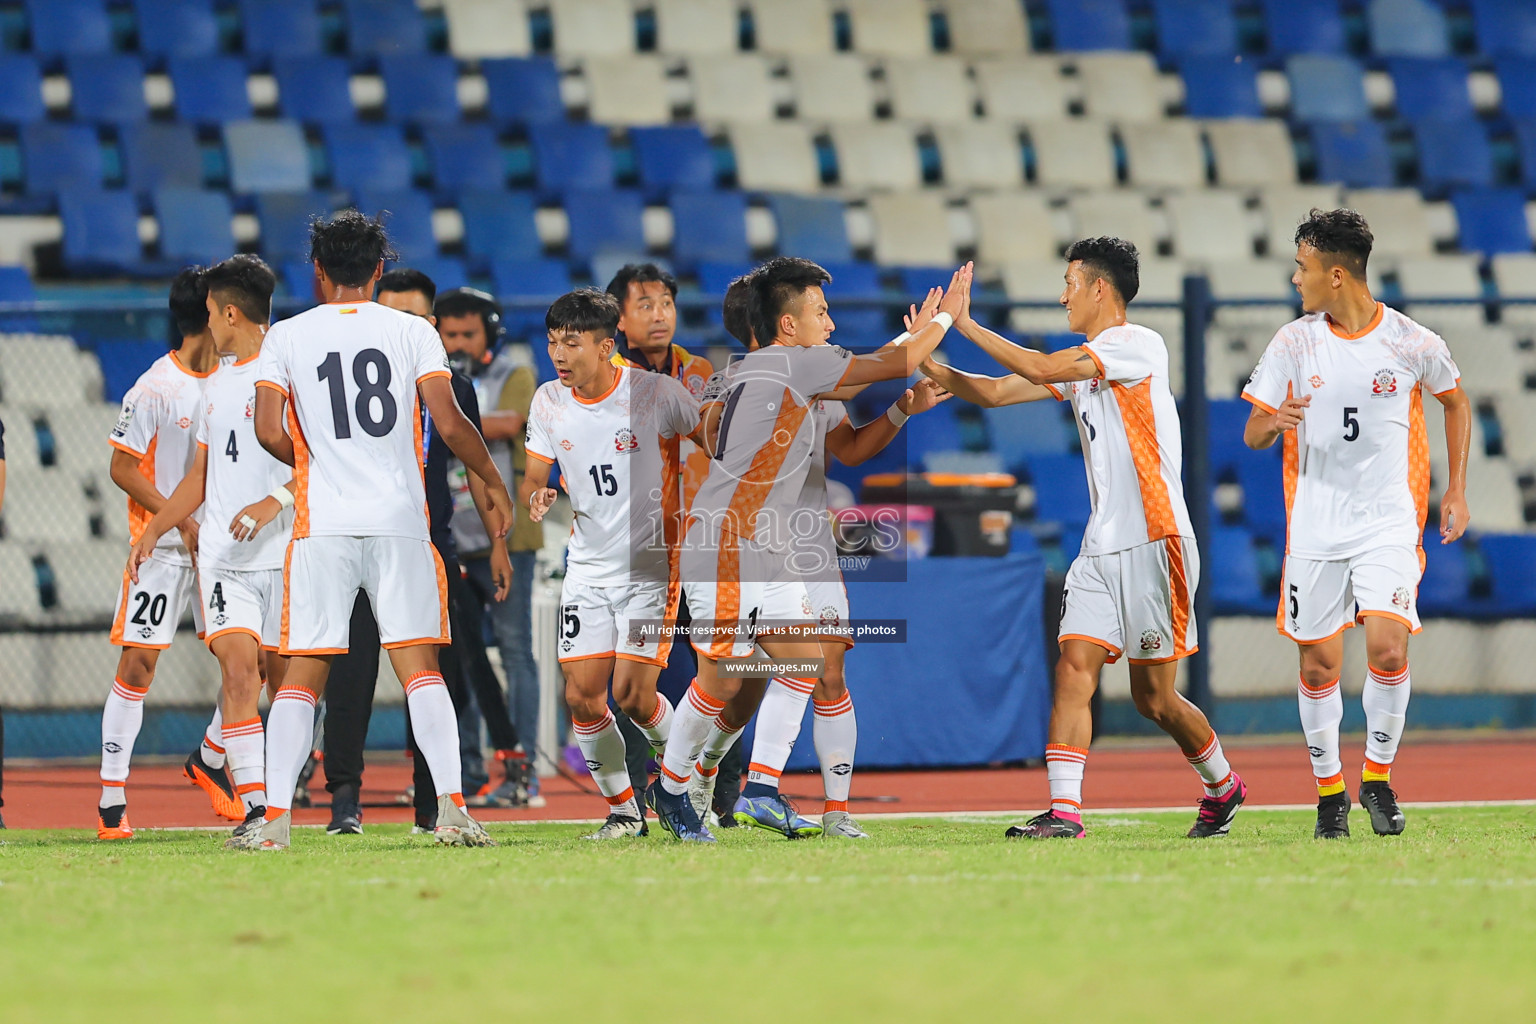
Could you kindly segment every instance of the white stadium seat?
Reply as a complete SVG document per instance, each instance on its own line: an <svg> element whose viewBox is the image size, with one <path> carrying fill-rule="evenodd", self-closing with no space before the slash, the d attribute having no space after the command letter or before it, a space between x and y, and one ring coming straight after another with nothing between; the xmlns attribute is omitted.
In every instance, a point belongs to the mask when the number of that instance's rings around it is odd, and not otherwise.
<svg viewBox="0 0 1536 1024"><path fill-rule="evenodd" d="M1029 135L1035 156L1036 183L1045 186L1065 186L1077 188L1110 188L1116 184L1115 160L1108 127L1104 123L1090 120L1036 121L1029 125Z"/></svg>
<svg viewBox="0 0 1536 1024"><path fill-rule="evenodd" d="M1494 279L1501 297L1536 299L1536 253L1508 253L1493 256L1491 262ZM1536 304L1526 305L1506 304L1501 307L1502 322L1527 326L1536 325Z"/></svg>
<svg viewBox="0 0 1536 1024"><path fill-rule="evenodd" d="M1331 209L1339 207L1343 198L1337 185L1301 185L1297 186L1269 186L1261 191L1261 203L1265 221L1269 255L1286 260L1293 260L1295 255L1294 237L1297 226L1305 219L1312 208Z"/></svg>
<svg viewBox="0 0 1536 1024"><path fill-rule="evenodd" d="M558 55L584 57L633 54L635 47L635 31L634 10L630 0L547 0L553 27L554 50Z"/></svg>
<svg viewBox="0 0 1536 1024"><path fill-rule="evenodd" d="M754 54L729 54L692 58L689 63L695 119L707 123L759 123L774 120L776 102L767 64L761 56Z"/></svg>
<svg viewBox="0 0 1536 1024"><path fill-rule="evenodd" d="M1442 255L1437 256L1407 258L1397 261L1396 271L1400 288L1407 302L1405 310L1408 316L1440 334L1452 343L1462 340L1473 341L1486 325L1481 301L1462 305L1429 305L1412 303L1415 297L1481 299L1483 294L1477 255Z"/></svg>
<svg viewBox="0 0 1536 1024"><path fill-rule="evenodd" d="M840 122L867 123L873 119L874 95L867 64L862 58L850 55L798 56L791 59L790 68L798 119L809 122Z"/></svg>
<svg viewBox="0 0 1536 1024"><path fill-rule="evenodd" d="M1219 299L1250 300L1273 300L1265 305L1217 307L1214 321L1223 326L1240 326L1249 325L1273 330L1294 318L1297 294L1289 280L1295 264L1275 259L1221 259L1212 261L1205 268L1211 283L1213 296Z"/></svg>
<svg viewBox="0 0 1536 1024"><path fill-rule="evenodd" d="M1472 512L1474 525L1483 532L1523 532L1526 528L1523 515L1523 502L1511 467L1507 459L1488 459L1468 462L1466 494L1468 505Z"/></svg>
<svg viewBox="0 0 1536 1024"><path fill-rule="evenodd" d="M1228 259L1246 259L1254 256L1251 225L1241 198L1234 193L1210 190L1171 195L1165 201L1176 253L1185 260L1217 261Z"/></svg>
<svg viewBox="0 0 1536 1024"><path fill-rule="evenodd" d="M1203 186L1206 181L1206 163L1200 135L1192 121L1172 120L1165 122L1123 125L1119 131L1126 153L1130 184L1145 188L1178 188Z"/></svg>
<svg viewBox="0 0 1536 1024"><path fill-rule="evenodd" d="M1522 466L1536 465L1536 392L1518 392L1498 396L1496 406L1506 452L1513 463ZM1460 355L1453 350L1453 355Z"/></svg>
<svg viewBox="0 0 1536 1024"><path fill-rule="evenodd" d="M775 54L831 54L834 50L834 35L832 14L827 0L751 0L756 49L761 52Z"/></svg>
<svg viewBox="0 0 1536 1024"><path fill-rule="evenodd" d="M845 0L844 6L851 22L853 49L861 53L883 56L920 56L933 53L927 0Z"/></svg>
<svg viewBox="0 0 1536 1024"><path fill-rule="evenodd" d="M1277 119L1232 119L1208 121L1204 123L1206 137L1210 144L1215 165L1217 180L1223 186L1261 186L1294 184L1298 178L1294 149L1285 123Z"/></svg>
<svg viewBox="0 0 1536 1024"><path fill-rule="evenodd" d="M6 335L0 345L0 398L6 405L33 408L77 407L88 401L99 401L100 394L91 395L93 358L87 360L70 337L42 335Z"/></svg>
<svg viewBox="0 0 1536 1024"><path fill-rule="evenodd" d="M0 421L5 427L4 442L7 468L11 473L21 469L41 468L41 463L36 431L33 425L33 414L29 411L12 407L0 407Z"/></svg>
<svg viewBox="0 0 1536 1024"><path fill-rule="evenodd" d="M1182 393L1183 369L1183 315L1178 309L1150 308L1144 304L1150 302L1176 302L1182 299L1183 279L1187 270L1180 261L1148 255L1156 249L1143 248L1139 271L1139 288L1137 297L1131 304L1128 315L1132 321L1158 332L1164 339L1169 352L1171 385L1176 394Z"/></svg>
<svg viewBox="0 0 1536 1024"><path fill-rule="evenodd" d="M1073 196L1069 203L1075 238L1110 236L1123 238L1135 244L1144 258L1157 252L1158 233L1145 197L1141 193L1130 190L1096 191Z"/></svg>
<svg viewBox="0 0 1536 1024"><path fill-rule="evenodd" d="M1065 264L1059 259L1023 261L1004 265L1001 277L1005 293L1011 300L1050 303L1049 307L1011 310L1010 323L1014 330L1024 332L1057 333L1066 331L1066 313L1059 303L1064 287Z"/></svg>
<svg viewBox="0 0 1536 1024"><path fill-rule="evenodd" d="M1084 101L1088 115L1120 123L1164 120L1166 108L1156 66L1150 54L1137 53L1100 53L1067 55L1067 60L1075 65L1083 90Z"/></svg>
<svg viewBox="0 0 1536 1024"><path fill-rule="evenodd" d="M1462 386L1475 397L1485 395L1518 396L1523 394L1524 375L1531 361L1516 349L1514 333L1509 328L1481 325L1474 330L1453 332L1445 339L1462 377Z"/></svg>
<svg viewBox="0 0 1536 1024"><path fill-rule="evenodd" d="M901 58L886 61L884 67L886 81L891 97L894 116L908 120L945 123L972 118L974 110L973 90L964 66L958 58L937 56L923 58Z"/></svg>
<svg viewBox="0 0 1536 1024"><path fill-rule="evenodd" d="M837 124L830 129L837 156L840 182L844 187L858 189L914 189L921 185L920 155L911 129L903 124L886 121L861 124Z"/></svg>
<svg viewBox="0 0 1536 1024"><path fill-rule="evenodd" d="M649 125L667 124L671 119L671 107L668 91L665 65L654 56L592 57L583 62L583 73L588 89L588 109L590 120L600 124Z"/></svg>
<svg viewBox="0 0 1536 1024"><path fill-rule="evenodd" d="M1051 210L1044 198L1033 192L1017 191L972 195L969 204L977 232L977 260L986 266L997 266L1016 262L1049 261L1060 255Z"/></svg>
<svg viewBox="0 0 1536 1024"><path fill-rule="evenodd" d="M41 610L35 572L30 551L22 544L14 540L0 541L0 579L5 582L0 588L0 615L12 615L28 617L35 617ZM7 663L7 671L0 676L11 675L15 669Z"/></svg>
<svg viewBox="0 0 1536 1024"><path fill-rule="evenodd" d="M804 124L792 122L776 122L758 125L736 125L728 131L734 154L738 185L745 190L799 192L814 191L820 187L819 165L810 130Z"/></svg>
<svg viewBox="0 0 1536 1024"><path fill-rule="evenodd" d="M89 510L80 480L66 470L54 469L8 471L5 502L0 514L5 524L7 539L22 541L85 540L89 535Z"/></svg>
<svg viewBox="0 0 1536 1024"><path fill-rule="evenodd" d="M948 210L942 196L932 192L879 193L870 198L868 206L874 226L874 254L877 262L889 265L918 266L944 266L953 262L955 254L950 235Z"/></svg>
<svg viewBox="0 0 1536 1024"><path fill-rule="evenodd" d="M950 47L953 52L965 54L1011 54L1028 52L1029 36L1022 4L1015 0L947 0L944 7L949 30Z"/></svg>
<svg viewBox="0 0 1536 1024"><path fill-rule="evenodd" d="M126 564L127 552L124 545L112 540L84 540L70 543L54 543L47 548L46 557L54 572L60 609L65 612L86 615L110 616L114 612L121 587Z"/></svg>
<svg viewBox="0 0 1536 1024"><path fill-rule="evenodd" d="M951 187L966 188L1006 188L1021 189L1024 185L1024 167L1019 132L1010 125L996 122L971 121L939 125L934 132L941 158L945 183Z"/></svg>
<svg viewBox="0 0 1536 1024"><path fill-rule="evenodd" d="M527 56L532 49L528 14L523 0L442 0L447 25L449 53L461 60Z"/></svg>
<svg viewBox="0 0 1536 1024"><path fill-rule="evenodd" d="M978 61L972 64L986 118L1016 123L1045 121L1065 118L1068 114L1070 99L1068 84L1061 74L1058 63L1048 58L1025 57L1012 59L998 58Z"/></svg>
<svg viewBox="0 0 1536 1024"><path fill-rule="evenodd" d="M1419 192L1413 189L1368 189L1348 191L1346 204L1363 215L1371 227L1374 238L1372 256L1396 257L1429 256L1433 251L1433 238L1426 214L1424 202Z"/></svg>
<svg viewBox="0 0 1536 1024"><path fill-rule="evenodd" d="M697 55L733 53L739 49L739 26L738 5L732 0L654 0L657 34L657 50L667 54Z"/></svg>
<svg viewBox="0 0 1536 1024"><path fill-rule="evenodd" d="M92 473L105 483L112 452L108 438L120 415L120 406L112 403L96 403L63 413L49 413L48 418L49 428L54 438L57 463L59 467L78 473ZM7 445L11 440L8 426Z"/></svg>

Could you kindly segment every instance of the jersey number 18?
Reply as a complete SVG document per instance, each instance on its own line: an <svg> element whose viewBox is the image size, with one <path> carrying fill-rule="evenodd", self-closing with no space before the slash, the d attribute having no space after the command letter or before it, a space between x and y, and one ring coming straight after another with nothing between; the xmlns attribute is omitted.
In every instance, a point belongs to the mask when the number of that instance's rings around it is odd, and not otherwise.
<svg viewBox="0 0 1536 1024"><path fill-rule="evenodd" d="M386 356L379 350L370 348L359 351L352 362L352 377L359 391L353 405L358 425L372 437L384 437L390 433L397 421L397 403L388 389L392 381L392 371ZM344 379L340 353L331 351L317 369L318 380L328 383L335 436L339 439L349 439L352 435L346 400ZM374 416L374 399L378 400L379 416ZM369 366L373 367L373 380L369 380Z"/></svg>

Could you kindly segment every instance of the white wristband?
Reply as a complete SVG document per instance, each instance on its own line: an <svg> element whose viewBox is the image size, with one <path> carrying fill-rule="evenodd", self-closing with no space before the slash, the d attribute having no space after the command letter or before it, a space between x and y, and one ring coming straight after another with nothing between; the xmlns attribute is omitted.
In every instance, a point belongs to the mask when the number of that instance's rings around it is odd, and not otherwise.
<svg viewBox="0 0 1536 1024"><path fill-rule="evenodd" d="M933 316L932 323L939 325L945 333L953 326L954 320L951 314L945 311L940 311Z"/></svg>
<svg viewBox="0 0 1536 1024"><path fill-rule="evenodd" d="M893 346L899 346L911 339L911 333L905 331L888 343Z"/></svg>
<svg viewBox="0 0 1536 1024"><path fill-rule="evenodd" d="M293 506L295 502L295 498L292 492L290 492L286 486L280 485L271 491L269 496L278 501L284 510Z"/></svg>
<svg viewBox="0 0 1536 1024"><path fill-rule="evenodd" d="M887 418L898 428L902 427L909 417L910 414L900 411L898 403L893 403L886 412Z"/></svg>

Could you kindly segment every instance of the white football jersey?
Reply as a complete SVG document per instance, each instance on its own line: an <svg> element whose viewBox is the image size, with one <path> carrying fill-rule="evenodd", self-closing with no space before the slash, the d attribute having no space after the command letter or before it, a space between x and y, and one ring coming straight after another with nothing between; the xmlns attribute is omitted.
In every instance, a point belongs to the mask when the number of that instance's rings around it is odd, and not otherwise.
<svg viewBox="0 0 1536 1024"><path fill-rule="evenodd" d="M792 518L802 504L804 487L818 448L824 447L825 433L818 434L812 413L813 396L837 389L854 359L849 351L833 345L803 347L774 344L745 354L711 377L704 394L704 404L722 404L716 449L707 477L695 496L688 516L719 524L722 529L753 539L766 550L787 555L793 547Z"/></svg>
<svg viewBox="0 0 1536 1024"><path fill-rule="evenodd" d="M1440 395L1458 387L1459 372L1443 339L1397 311L1378 303L1377 317L1358 335L1344 335L1325 314L1308 314L1281 328L1266 349L1242 396L1265 411L1274 412L1288 396L1312 396L1299 427L1283 434L1283 468L1288 517L1287 553L1313 561L1343 560L1381 546L1419 547L1427 514L1430 471L1421 389Z"/></svg>
<svg viewBox="0 0 1536 1024"><path fill-rule="evenodd" d="M1096 362L1100 374L1093 379L1047 386L1057 398L1072 401L1085 462L1092 508L1080 551L1086 556L1108 554L1169 537L1194 537L1181 482L1182 446L1178 412L1169 382L1167 349L1160 335L1145 327L1127 324L1107 329L1083 346Z"/></svg>
<svg viewBox="0 0 1536 1024"><path fill-rule="evenodd" d="M138 458L140 472L151 481L163 497L169 497L190 469L195 452L195 427L202 403L202 394L210 373L198 374L186 368L175 351L156 360L125 395L120 416L108 439L111 445ZM177 529L167 531L156 544L156 554L176 564L188 567L193 563ZM130 498L128 502L129 535L136 543L153 514ZM200 523L203 517L200 511L193 516Z"/></svg>
<svg viewBox="0 0 1536 1024"><path fill-rule="evenodd" d="M272 326L263 345L256 385L275 388L288 398L287 426L295 447L297 488L293 536L393 536L428 539L428 525L424 481L424 451L418 382L433 376L450 377L446 355L438 335L427 320L370 302L322 304Z"/></svg>
<svg viewBox="0 0 1536 1024"><path fill-rule="evenodd" d="M797 550L790 563L808 582L840 580L841 576L829 510L826 469L829 458L826 442L827 436L849 418L843 402L818 399L812 403L811 420L814 432L811 463L801 495L800 508L791 526Z"/></svg>
<svg viewBox="0 0 1536 1024"><path fill-rule="evenodd" d="M243 508L265 497L293 477L293 470L269 454L256 439L253 416L259 354L239 362L225 362L212 375L205 388L196 437L198 446L208 450L203 511L206 528L200 531L198 558L200 567L244 570L277 569L283 565L294 516L293 508L287 509L258 533L254 541L236 541L229 531L230 524Z"/></svg>
<svg viewBox="0 0 1536 1024"><path fill-rule="evenodd" d="M617 366L614 384L605 395L588 401L557 380L540 385L531 404L526 443L528 457L559 465L574 515L573 533L568 546L566 580L594 586L612 586L635 582L669 582L672 572L671 555L680 536L679 440L696 429L699 419L699 403L680 382L669 376Z"/></svg>

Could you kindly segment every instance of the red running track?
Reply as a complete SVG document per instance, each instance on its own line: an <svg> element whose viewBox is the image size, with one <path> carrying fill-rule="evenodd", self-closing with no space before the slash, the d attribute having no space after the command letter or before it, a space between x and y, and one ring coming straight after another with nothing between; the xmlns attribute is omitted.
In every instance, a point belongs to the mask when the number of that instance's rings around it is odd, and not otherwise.
<svg viewBox="0 0 1536 1024"><path fill-rule="evenodd" d="M1495 733L1470 737L1419 736L1405 742L1394 769L1393 786L1405 802L1536 800L1536 734ZM936 771L866 772L855 776L853 813L989 812L1042 809L1048 797L1045 769L1041 767ZM1115 743L1095 747L1089 755L1085 787L1086 808L1193 806L1201 795L1192 772L1171 742ZM95 765L32 763L6 765L4 818L10 828L93 828L99 791ZM1228 746L1229 759L1247 783L1251 805L1314 804L1316 799L1305 751L1299 739L1236 740ZM151 764L137 767L129 781L130 819L136 827L219 826L202 792L181 777L179 765ZM474 814L486 821L599 819L605 809L586 779L587 794L567 779L544 779L545 808L516 810L480 809ZM404 758L373 757L365 777L365 823L410 822L410 807L390 804L410 781L410 764ZM784 790L809 814L820 810L820 778L808 773L786 776ZM1344 746L1345 776L1350 780L1363 756L1363 737L1347 737ZM295 811L296 823L325 823L329 810L319 807ZM317 774L316 802L329 801Z"/></svg>

